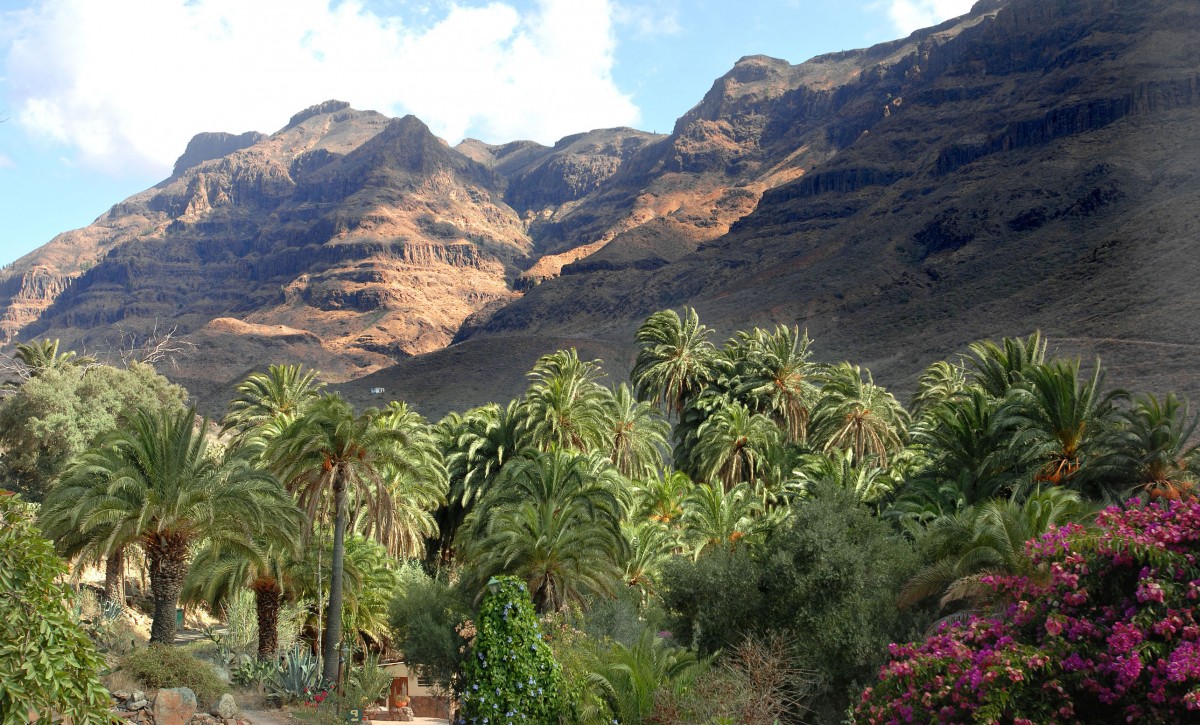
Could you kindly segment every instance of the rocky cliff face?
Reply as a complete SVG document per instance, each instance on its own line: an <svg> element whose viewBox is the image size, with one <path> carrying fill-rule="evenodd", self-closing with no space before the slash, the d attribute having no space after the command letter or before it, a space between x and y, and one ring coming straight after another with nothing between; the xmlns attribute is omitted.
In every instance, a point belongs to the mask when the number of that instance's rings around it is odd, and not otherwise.
<svg viewBox="0 0 1200 725"><path fill-rule="evenodd" d="M820 56L799 65L761 56L742 58L665 137L619 128L567 137L551 148L523 140L497 146L469 140L451 149L414 118L390 119L331 101L302 111L273 136L205 134L192 141L169 180L120 204L90 227L65 234L0 274L0 331L10 338L52 334L73 345L103 348L123 332L169 322L205 349L175 372L196 390L214 390L271 361L307 362L347 382L352 397L380 385L434 413L510 394L535 355L567 344L594 351L619 375L631 357L632 328L656 308L692 304L720 331L778 323L807 325L825 359L854 358L903 391L916 370L980 337L1044 329L1067 354L1104 354L1119 382L1197 392L1189 361L1200 340L1196 318L1200 195L1194 150L1200 134L1200 7L1183 1L983 0L966 16L869 49Z"/></svg>

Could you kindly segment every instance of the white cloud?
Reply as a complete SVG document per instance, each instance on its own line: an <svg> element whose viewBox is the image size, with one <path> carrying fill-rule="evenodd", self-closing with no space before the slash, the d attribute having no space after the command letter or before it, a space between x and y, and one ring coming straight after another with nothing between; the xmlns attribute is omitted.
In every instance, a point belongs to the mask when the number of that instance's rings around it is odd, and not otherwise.
<svg viewBox="0 0 1200 725"><path fill-rule="evenodd" d="M637 36L645 38L665 35L669 36L678 34L683 30L679 20L677 7L670 7L661 0L656 0L649 5L640 5L627 2L613 4L613 18L616 24L632 29Z"/></svg>
<svg viewBox="0 0 1200 725"><path fill-rule="evenodd" d="M43 0L33 8L0 15L7 52L3 71L15 120L30 135L73 148L81 164L113 171L166 171L196 131L274 131L298 110L331 97L393 115L412 112L453 143L468 134L496 142L526 137L549 143L566 134L599 127L636 124L639 109L613 83L613 9L606 0L541 0L526 14L501 1L475 8L450 4L437 19L422 18L420 28L407 26L400 18L379 16L353 0L114 0Z"/></svg>
<svg viewBox="0 0 1200 725"><path fill-rule="evenodd" d="M969 11L975 0L889 0L888 13L894 25L905 36L916 30L935 25L948 19L962 15Z"/></svg>
<svg viewBox="0 0 1200 725"><path fill-rule="evenodd" d="M0 169L9 169L16 168L16 163L6 154L0 152Z"/></svg>

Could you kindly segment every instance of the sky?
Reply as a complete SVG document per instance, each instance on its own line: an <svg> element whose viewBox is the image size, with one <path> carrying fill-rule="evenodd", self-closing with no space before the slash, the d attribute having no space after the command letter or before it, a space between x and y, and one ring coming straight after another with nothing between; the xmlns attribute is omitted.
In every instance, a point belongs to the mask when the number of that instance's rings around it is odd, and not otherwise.
<svg viewBox="0 0 1200 725"><path fill-rule="evenodd" d="M331 98L394 116L413 113L453 145L467 136L494 143L526 138L549 145L566 134L622 125L665 134L741 56L763 54L798 63L823 53L870 46L968 12L971 0L423 0L0 0L0 264L7 264L64 231L88 225L112 205L164 179L194 133L206 131L277 131L299 110Z"/></svg>

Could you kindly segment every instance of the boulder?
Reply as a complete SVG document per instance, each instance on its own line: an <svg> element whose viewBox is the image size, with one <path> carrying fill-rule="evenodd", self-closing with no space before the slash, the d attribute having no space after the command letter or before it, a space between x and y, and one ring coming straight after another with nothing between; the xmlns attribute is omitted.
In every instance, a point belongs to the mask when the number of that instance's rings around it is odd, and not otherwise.
<svg viewBox="0 0 1200 725"><path fill-rule="evenodd" d="M238 713L238 707L234 698L231 694L225 692L211 710L211 714L223 720L228 720L236 717Z"/></svg>
<svg viewBox="0 0 1200 725"><path fill-rule="evenodd" d="M197 708L197 701L195 693L189 688L176 688L160 689L155 697L153 709L155 725L186 725L196 712Z"/></svg>

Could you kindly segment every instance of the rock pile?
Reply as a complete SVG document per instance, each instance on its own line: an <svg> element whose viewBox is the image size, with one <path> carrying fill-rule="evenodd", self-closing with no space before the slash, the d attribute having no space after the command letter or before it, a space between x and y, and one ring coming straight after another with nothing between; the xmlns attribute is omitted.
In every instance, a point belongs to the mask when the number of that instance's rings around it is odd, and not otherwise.
<svg viewBox="0 0 1200 725"><path fill-rule="evenodd" d="M142 691L116 691L111 694L114 701L113 714L134 725L252 725L249 721L238 717L238 707L232 695L227 693L221 697L208 713L198 711L196 694L190 688L166 688L158 691L152 700Z"/></svg>

